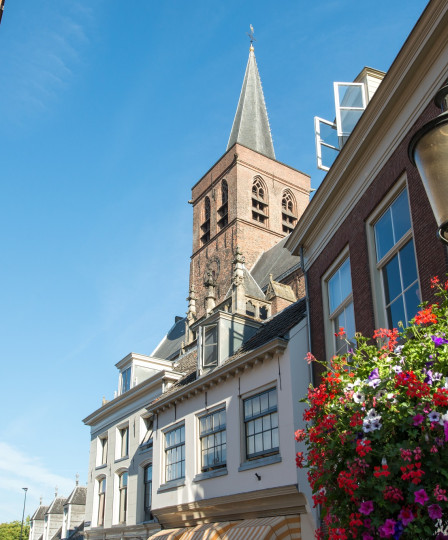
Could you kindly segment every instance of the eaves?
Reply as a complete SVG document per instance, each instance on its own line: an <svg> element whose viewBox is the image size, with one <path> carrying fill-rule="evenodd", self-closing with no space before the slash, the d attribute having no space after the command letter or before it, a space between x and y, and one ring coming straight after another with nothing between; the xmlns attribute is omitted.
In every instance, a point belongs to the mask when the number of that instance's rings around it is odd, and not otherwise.
<svg viewBox="0 0 448 540"><path fill-rule="evenodd" d="M230 378L247 371L258 365L261 365L265 360L269 360L286 349L288 343L287 339L278 337L266 343L258 348L231 359L211 372L203 376L184 387L180 388L164 397L158 399L147 407L147 410L156 414L170 407L176 403L183 401L197 395Z"/></svg>

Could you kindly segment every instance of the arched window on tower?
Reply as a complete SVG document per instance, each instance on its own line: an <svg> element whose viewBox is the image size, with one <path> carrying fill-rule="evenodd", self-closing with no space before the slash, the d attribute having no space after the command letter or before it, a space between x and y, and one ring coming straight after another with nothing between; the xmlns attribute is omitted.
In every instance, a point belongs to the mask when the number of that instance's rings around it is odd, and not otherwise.
<svg viewBox="0 0 448 540"><path fill-rule="evenodd" d="M210 201L209 197L205 197L204 208L204 218L203 222L201 226L201 241L203 245L207 243L210 239Z"/></svg>
<svg viewBox="0 0 448 540"><path fill-rule="evenodd" d="M294 228L297 221L296 204L295 199L291 191L285 190L282 196L282 228L283 232L287 234L291 233Z"/></svg>
<svg viewBox="0 0 448 540"><path fill-rule="evenodd" d="M268 204L267 191L266 187L264 183L260 177L256 177L254 180L252 190L252 218L256 221L262 224L267 225L268 215Z"/></svg>
<svg viewBox="0 0 448 540"><path fill-rule="evenodd" d="M221 205L218 209L218 227L221 231L228 223L228 185L226 180L224 179L221 184Z"/></svg>

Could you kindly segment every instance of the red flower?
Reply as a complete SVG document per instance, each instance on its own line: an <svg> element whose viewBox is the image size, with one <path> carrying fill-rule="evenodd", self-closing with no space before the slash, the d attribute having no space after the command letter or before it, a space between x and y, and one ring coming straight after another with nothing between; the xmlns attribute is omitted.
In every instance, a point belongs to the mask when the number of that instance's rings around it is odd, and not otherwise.
<svg viewBox="0 0 448 540"><path fill-rule="evenodd" d="M296 457L296 466L299 468L303 468L304 460L303 452L297 452Z"/></svg>
<svg viewBox="0 0 448 540"><path fill-rule="evenodd" d="M381 466L375 466L373 475L377 478L384 476L386 477L390 475L391 474L389 470L388 469L388 465L386 464Z"/></svg>
<svg viewBox="0 0 448 540"><path fill-rule="evenodd" d="M399 502L399 501L404 499L402 492L400 489L392 486L386 486L386 487L383 492L383 496L384 500L386 500L394 502Z"/></svg>
<svg viewBox="0 0 448 540"><path fill-rule="evenodd" d="M431 288L433 289L439 286L440 285L440 281L438 276L435 276L431 278Z"/></svg>
<svg viewBox="0 0 448 540"><path fill-rule="evenodd" d="M431 305L426 308L419 311L415 317L415 323L420 325L423 324L437 323L437 319L436 315L432 312L433 306L434 305Z"/></svg>
<svg viewBox="0 0 448 540"><path fill-rule="evenodd" d="M301 429L298 429L295 433L295 439L297 442L301 442L306 439L306 434L305 430Z"/></svg>
<svg viewBox="0 0 448 540"><path fill-rule="evenodd" d="M448 405L448 390L443 388L438 388L434 394L433 393L433 398L432 400L435 406L443 407L447 407Z"/></svg>
<svg viewBox="0 0 448 540"><path fill-rule="evenodd" d="M369 453L372 449L370 445L371 441L367 439L362 439L357 441L356 450L359 456L363 457Z"/></svg>

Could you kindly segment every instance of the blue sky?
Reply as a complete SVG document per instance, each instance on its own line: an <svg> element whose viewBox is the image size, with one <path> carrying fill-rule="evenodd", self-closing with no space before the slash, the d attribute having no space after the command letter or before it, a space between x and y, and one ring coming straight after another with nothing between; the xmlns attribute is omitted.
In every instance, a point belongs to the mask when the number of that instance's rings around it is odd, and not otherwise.
<svg viewBox="0 0 448 540"><path fill-rule="evenodd" d="M111 399L119 377L114 364L131 351L150 355L174 321L174 316L185 314L192 240L190 188L225 151L247 63L249 23L255 27L255 52L263 84L277 159L311 175L313 188L323 179L315 164L313 116L334 119L333 81L352 81L365 65L386 71L427 3L422 0L385 1L323 0L313 3L300 0L155 1L57 0L6 0L0 35L0 228L2 251L0 270L0 352L3 386L0 396L0 522L21 519L24 486L28 487L27 513L33 513L41 497L49 504L57 484L61 495L69 495L78 472L83 485L87 480L89 432L81 420L101 405L102 396Z"/></svg>

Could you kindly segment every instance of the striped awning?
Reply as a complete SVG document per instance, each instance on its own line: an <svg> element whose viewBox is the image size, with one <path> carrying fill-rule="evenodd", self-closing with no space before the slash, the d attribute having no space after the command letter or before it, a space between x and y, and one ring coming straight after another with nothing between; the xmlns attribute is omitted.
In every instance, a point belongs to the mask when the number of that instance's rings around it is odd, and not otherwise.
<svg viewBox="0 0 448 540"><path fill-rule="evenodd" d="M191 529L186 532L184 532L180 540L222 540L226 532L235 525L235 522L220 522L218 523L211 523L199 525Z"/></svg>
<svg viewBox="0 0 448 540"><path fill-rule="evenodd" d="M151 536L148 540L263 540L301 540L301 524L299 515L288 516L279 516L275 517L250 519L228 522L210 523L199 525L195 527L163 530Z"/></svg>
<svg viewBox="0 0 448 540"><path fill-rule="evenodd" d="M179 528L177 529L166 529L154 534L150 536L148 540L179 540L185 532L189 530L189 528Z"/></svg>

